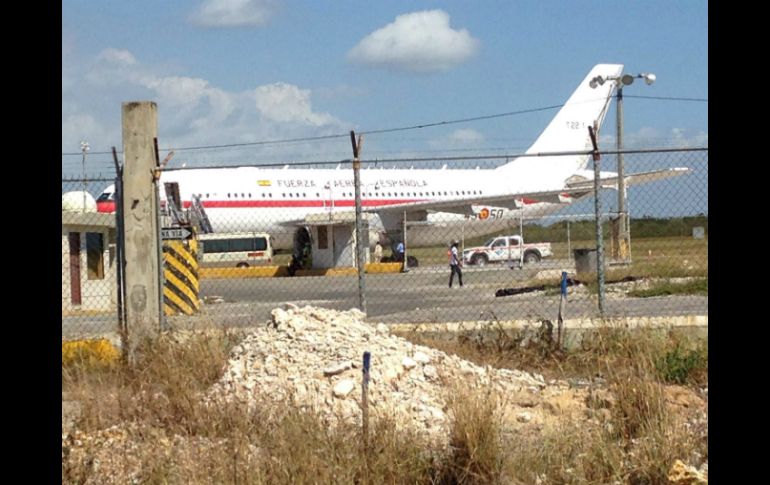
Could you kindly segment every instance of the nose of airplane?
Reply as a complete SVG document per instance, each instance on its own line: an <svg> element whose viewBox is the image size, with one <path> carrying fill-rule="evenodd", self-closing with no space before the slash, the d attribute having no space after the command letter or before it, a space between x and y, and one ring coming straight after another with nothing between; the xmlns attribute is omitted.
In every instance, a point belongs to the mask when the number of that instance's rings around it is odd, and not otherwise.
<svg viewBox="0 0 770 485"><path fill-rule="evenodd" d="M113 201L99 201L101 202L97 202L97 211L101 213L111 213L115 212L115 202Z"/></svg>

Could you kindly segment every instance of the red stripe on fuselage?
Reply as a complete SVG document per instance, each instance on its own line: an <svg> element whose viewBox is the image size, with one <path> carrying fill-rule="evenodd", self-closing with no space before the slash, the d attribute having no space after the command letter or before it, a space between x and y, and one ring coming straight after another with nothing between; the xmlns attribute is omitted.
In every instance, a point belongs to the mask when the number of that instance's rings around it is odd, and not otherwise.
<svg viewBox="0 0 770 485"><path fill-rule="evenodd" d="M201 202L204 208L286 208L309 207L352 207L356 205L354 200L306 200L232 200L228 201L220 200L206 200ZM419 199L382 199L378 200L362 200L362 206L371 206L388 205L412 202L419 202ZM182 204L187 209L191 204L188 200Z"/></svg>

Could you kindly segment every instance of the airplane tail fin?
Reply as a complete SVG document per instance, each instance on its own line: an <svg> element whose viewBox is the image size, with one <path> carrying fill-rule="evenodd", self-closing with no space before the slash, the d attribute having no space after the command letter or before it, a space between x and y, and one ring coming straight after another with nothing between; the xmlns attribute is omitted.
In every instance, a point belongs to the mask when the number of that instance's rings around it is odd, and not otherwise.
<svg viewBox="0 0 770 485"><path fill-rule="evenodd" d="M609 77L619 77L624 67L620 64L598 64L590 71L543 132L525 154L553 152L590 150L592 146L587 128L597 122L599 127L603 122L615 89L615 83L607 80L601 84L595 82L595 88L591 87L591 82L596 76ZM588 160L588 156L561 156L549 157L547 161L539 157L527 157L519 158L498 168L503 170L526 165L538 166L542 170L546 165L550 172L568 173L585 168Z"/></svg>

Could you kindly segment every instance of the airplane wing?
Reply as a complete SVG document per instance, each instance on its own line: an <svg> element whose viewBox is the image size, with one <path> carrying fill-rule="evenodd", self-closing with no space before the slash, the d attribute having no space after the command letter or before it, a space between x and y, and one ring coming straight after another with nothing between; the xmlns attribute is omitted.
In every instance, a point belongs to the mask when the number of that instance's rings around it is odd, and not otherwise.
<svg viewBox="0 0 770 485"><path fill-rule="evenodd" d="M669 178L686 174L691 169L682 167L676 167L674 168L664 169L627 175L625 177L625 184L628 186ZM594 181L593 180L594 176L593 171L588 170L584 170L567 180L567 189L574 190L578 190L582 189L589 190L593 190ZM602 188L617 188L618 178L616 173L602 172L600 182Z"/></svg>

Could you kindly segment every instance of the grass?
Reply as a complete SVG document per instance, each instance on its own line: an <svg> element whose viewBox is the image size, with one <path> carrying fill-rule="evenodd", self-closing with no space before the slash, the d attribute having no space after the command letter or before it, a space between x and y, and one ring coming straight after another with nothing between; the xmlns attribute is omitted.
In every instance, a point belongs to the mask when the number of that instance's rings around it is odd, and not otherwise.
<svg viewBox="0 0 770 485"><path fill-rule="evenodd" d="M627 293L627 296L641 298L662 296L688 294L699 295L708 295L708 279L699 279L682 283L662 282L654 285L650 288L646 289L633 290Z"/></svg>
<svg viewBox="0 0 770 485"><path fill-rule="evenodd" d="M72 359L62 363L62 386L67 399L79 402L82 409L70 438L62 443L62 483L230 483L249 484L340 483L347 484L412 483L443 484L528 483L665 483L665 473L676 458L692 462L696 453L708 457L706 431L687 428L665 402L666 382L680 382L695 386L707 385L707 350L701 341L691 341L676 333L642 334L619 328L606 328L596 337L594 346L571 352L554 351L548 346L521 347L521 336L500 333L494 341L484 344L470 337L451 342L422 341L482 364L541 372L553 378L602 376L613 399L605 421L561 421L547 426L539 433L513 433L506 431L501 413L508 403L487 386L458 382L446 382L446 410L450 420L448 449L428 450L417 437L400 430L388 416L370 423L370 442L363 446L360 428L346 424L331 428L310 412L301 412L288 402L278 405L257 401L254 407L239 403L204 404L203 394L222 374L230 350L242 336L222 330L167 336L140 346L135 367L98 365L90 359Z"/></svg>

